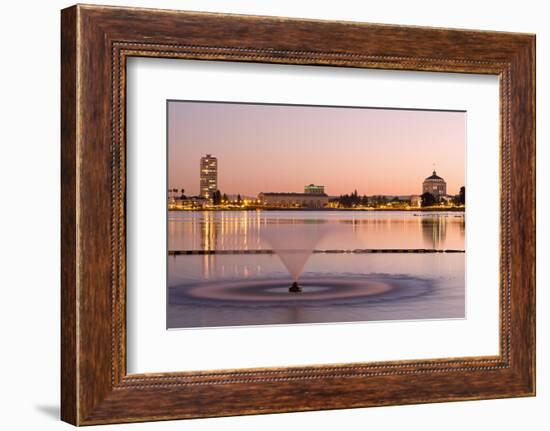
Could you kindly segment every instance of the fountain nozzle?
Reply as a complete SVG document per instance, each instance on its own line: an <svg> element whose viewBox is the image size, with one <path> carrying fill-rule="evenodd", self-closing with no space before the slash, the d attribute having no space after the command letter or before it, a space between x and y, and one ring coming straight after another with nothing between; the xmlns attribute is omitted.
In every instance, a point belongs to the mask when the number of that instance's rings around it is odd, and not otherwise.
<svg viewBox="0 0 550 431"><path fill-rule="evenodd" d="M289 292L294 293L298 293L302 292L302 288L300 287L296 281L295 280L289 288Z"/></svg>

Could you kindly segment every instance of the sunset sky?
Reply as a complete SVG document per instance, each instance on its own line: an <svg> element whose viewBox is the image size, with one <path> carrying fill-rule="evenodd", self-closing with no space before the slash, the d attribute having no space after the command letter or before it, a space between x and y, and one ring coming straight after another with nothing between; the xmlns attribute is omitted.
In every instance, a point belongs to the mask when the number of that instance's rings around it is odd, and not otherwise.
<svg viewBox="0 0 550 431"><path fill-rule="evenodd" d="M208 153L218 158L218 187L222 193L255 196L261 192L303 192L304 185L312 183L324 185L326 193L332 196L351 192L355 189L362 195L384 194L389 195L421 194L421 182L432 173L434 164L438 174L447 181L447 194L456 194L465 181L466 112L397 110L364 108L318 107L169 101L168 106L168 188L184 188L186 195L199 195L199 158Z"/></svg>

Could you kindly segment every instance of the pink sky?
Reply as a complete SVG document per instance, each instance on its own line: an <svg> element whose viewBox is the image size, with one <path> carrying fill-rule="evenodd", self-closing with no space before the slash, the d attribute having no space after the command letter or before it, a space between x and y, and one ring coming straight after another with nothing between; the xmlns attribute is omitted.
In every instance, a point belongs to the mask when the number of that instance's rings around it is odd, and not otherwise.
<svg viewBox="0 0 550 431"><path fill-rule="evenodd" d="M446 180L448 194L457 194L464 181L466 112L398 110L387 109L238 104L169 101L168 106L168 188L184 188L187 195L199 194L199 158L208 153L218 158L218 186L222 193L255 196L260 192L302 192L304 185L312 183L324 185L327 195L338 195L351 192L355 189L362 195L384 194L389 195L421 194L421 182L432 173L434 163L438 174Z"/></svg>

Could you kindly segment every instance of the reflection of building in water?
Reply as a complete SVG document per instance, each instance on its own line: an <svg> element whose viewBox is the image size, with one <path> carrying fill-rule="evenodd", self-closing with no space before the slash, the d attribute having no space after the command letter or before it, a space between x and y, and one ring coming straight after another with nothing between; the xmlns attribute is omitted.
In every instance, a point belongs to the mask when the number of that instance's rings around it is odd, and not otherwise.
<svg viewBox="0 0 550 431"><path fill-rule="evenodd" d="M425 179L422 185L422 193L430 193L437 198L439 198L446 195L446 184L445 180L437 175L435 169L432 175Z"/></svg>
<svg viewBox="0 0 550 431"><path fill-rule="evenodd" d="M200 162L200 196L207 199L211 199L214 192L218 189L217 180L218 165L216 157L207 154L206 156L201 157Z"/></svg>
<svg viewBox="0 0 550 431"><path fill-rule="evenodd" d="M206 211L203 215L200 226L201 232L201 250L216 250L218 238L218 226L215 221L213 213ZM203 263L203 275L205 279L209 279L212 274L215 264L215 255L206 254L202 257Z"/></svg>
<svg viewBox="0 0 550 431"><path fill-rule="evenodd" d="M217 250L218 232L218 225L215 220L214 214L206 210L203 215L203 220L201 220L201 250Z"/></svg>
<svg viewBox="0 0 550 431"><path fill-rule="evenodd" d="M197 212L199 219L197 224L199 227L199 231L194 231L190 233L191 237L200 236L200 243L197 248L193 243L191 249L210 250L218 251L223 250L239 250L262 249L260 230L262 221L261 214L255 211L238 211L240 212L211 211ZM203 268L203 277L208 278L215 276L220 276L215 272L225 268L217 268L216 265L218 258L217 254L206 254L202 256ZM246 276L247 266L242 266L243 276Z"/></svg>
<svg viewBox="0 0 550 431"><path fill-rule="evenodd" d="M435 215L431 215L429 216L424 216L420 217L423 236L425 246L430 246L434 249L439 249L445 241L447 232L447 219L445 216Z"/></svg>
<svg viewBox="0 0 550 431"><path fill-rule="evenodd" d="M261 248L260 230L262 222L262 217L260 212L256 211L241 211L237 212L221 211L203 211L197 212L196 218L193 219L193 224L188 223L183 225L187 227L186 231L179 234L187 236L180 248L182 249L203 250L242 250L257 249ZM200 238L200 242L194 240Z"/></svg>
<svg viewBox="0 0 550 431"><path fill-rule="evenodd" d="M258 199L262 202L263 205L286 208L298 207L315 208L320 208L324 207L328 204L329 198L325 193L321 194L305 193L281 193L263 192L258 195Z"/></svg>

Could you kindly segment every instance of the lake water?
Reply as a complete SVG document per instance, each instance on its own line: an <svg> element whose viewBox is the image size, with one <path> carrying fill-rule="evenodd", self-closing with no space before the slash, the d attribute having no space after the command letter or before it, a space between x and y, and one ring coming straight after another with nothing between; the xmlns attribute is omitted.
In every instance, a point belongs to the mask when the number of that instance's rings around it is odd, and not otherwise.
<svg viewBox="0 0 550 431"><path fill-rule="evenodd" d="M167 328L186 328L278 324L463 318L465 314L465 253L418 253L404 252L412 249L464 251L465 222L463 212L365 211L171 211L168 215L168 248L172 251L196 254L168 255L168 297ZM289 293L288 288L297 275L302 293ZM403 252L381 253L364 253L365 248L371 251L400 248ZM268 254L272 249L278 253Z"/></svg>

